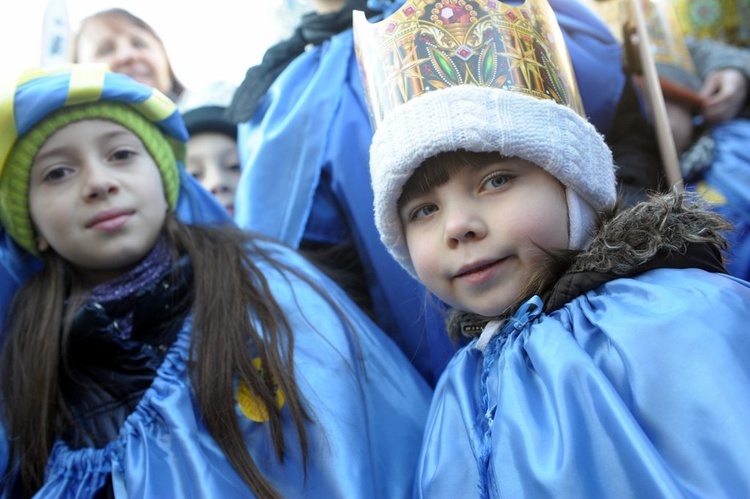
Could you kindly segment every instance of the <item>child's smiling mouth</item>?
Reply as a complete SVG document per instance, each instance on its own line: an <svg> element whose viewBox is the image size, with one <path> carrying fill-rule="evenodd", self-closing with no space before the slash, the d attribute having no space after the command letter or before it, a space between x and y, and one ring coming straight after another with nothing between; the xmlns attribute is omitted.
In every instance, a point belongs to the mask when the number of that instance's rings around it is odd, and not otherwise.
<svg viewBox="0 0 750 499"><path fill-rule="evenodd" d="M464 266L460 268L458 273L454 277L454 279L466 280L472 282L482 281L489 277L497 267L505 261L505 257L500 259L480 261L479 262Z"/></svg>

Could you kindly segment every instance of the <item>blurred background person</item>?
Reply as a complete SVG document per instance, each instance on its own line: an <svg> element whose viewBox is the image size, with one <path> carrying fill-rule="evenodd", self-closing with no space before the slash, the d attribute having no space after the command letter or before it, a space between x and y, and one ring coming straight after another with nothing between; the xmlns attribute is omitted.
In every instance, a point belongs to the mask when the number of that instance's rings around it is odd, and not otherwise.
<svg viewBox="0 0 750 499"><path fill-rule="evenodd" d="M74 37L71 50L73 62L90 63L107 63L112 71L125 74L140 82L156 88L177 103L185 91L185 87L177 77L173 69L163 42L154 29L142 19L122 8L112 8L95 13L83 19Z"/></svg>
<svg viewBox="0 0 750 499"><path fill-rule="evenodd" d="M207 191L211 193L230 215L234 216L235 192L240 176L240 162L237 144L237 126L225 116L227 107L237 87L225 81L215 81L205 87L185 93L178 106L185 122L189 135L185 168Z"/></svg>

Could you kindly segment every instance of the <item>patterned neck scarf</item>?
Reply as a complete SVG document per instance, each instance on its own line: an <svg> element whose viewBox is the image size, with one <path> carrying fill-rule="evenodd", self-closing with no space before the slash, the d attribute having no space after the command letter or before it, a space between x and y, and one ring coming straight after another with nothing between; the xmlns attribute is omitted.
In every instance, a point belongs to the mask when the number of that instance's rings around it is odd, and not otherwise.
<svg viewBox="0 0 750 499"><path fill-rule="evenodd" d="M110 316L118 322L121 339L129 339L132 331L134 309L133 305L137 300L138 291L147 288L149 284L163 277L172 268L172 261L166 242L162 237L144 259L135 267L121 276L96 286L92 291L88 303L98 303L110 312Z"/></svg>

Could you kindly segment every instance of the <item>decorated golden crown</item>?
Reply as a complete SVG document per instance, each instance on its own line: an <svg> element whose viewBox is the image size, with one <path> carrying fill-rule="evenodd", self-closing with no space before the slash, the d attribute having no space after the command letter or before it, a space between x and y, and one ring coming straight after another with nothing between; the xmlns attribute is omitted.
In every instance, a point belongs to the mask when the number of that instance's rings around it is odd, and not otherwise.
<svg viewBox="0 0 750 499"><path fill-rule="evenodd" d="M355 46L367 97L373 129L391 109L427 92L464 84L497 88L526 94L541 99L552 99L585 116L569 55L554 13L546 0L527 0L520 5L506 4L496 0L407 0L395 13L377 23L369 23L362 12L355 12L353 23Z"/></svg>

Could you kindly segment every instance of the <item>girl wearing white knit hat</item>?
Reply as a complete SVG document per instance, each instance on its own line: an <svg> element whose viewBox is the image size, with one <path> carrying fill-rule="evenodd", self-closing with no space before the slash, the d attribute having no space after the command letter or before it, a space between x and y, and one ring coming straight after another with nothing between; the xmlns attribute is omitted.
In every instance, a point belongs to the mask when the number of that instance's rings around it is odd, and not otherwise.
<svg viewBox="0 0 750 499"><path fill-rule="evenodd" d="M378 24L355 18L355 38L375 132L370 154L376 224L386 247L400 264L454 310L449 325L454 336L468 336L470 343L456 353L437 384L423 444L415 491L416 497L601 497L747 496L750 492L750 467L745 456L750 445L746 424L750 419L750 367L743 361L750 353L750 337L744 333L750 316L750 283L728 276L722 260L726 222L679 193L661 195L626 210L616 209L615 169L610 152L596 130L582 117L577 88L553 14L544 0L529 0L511 5L492 0L412 1Z"/></svg>

